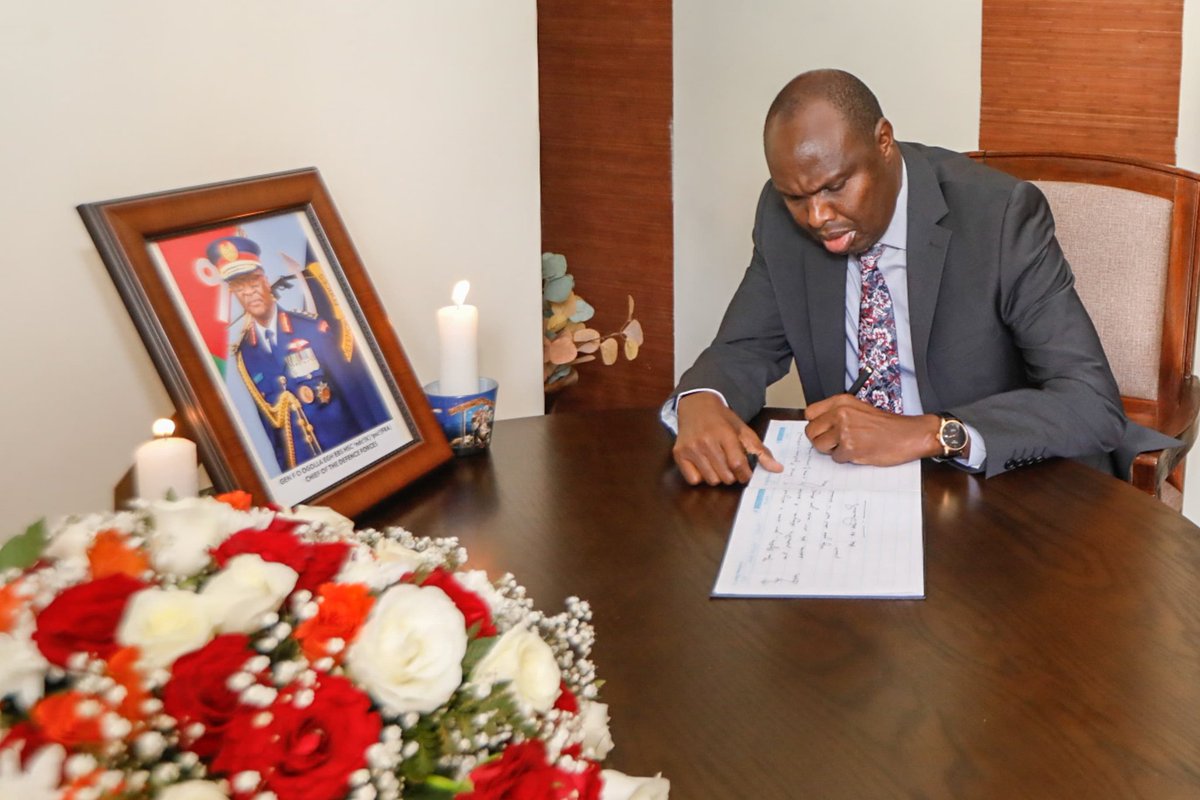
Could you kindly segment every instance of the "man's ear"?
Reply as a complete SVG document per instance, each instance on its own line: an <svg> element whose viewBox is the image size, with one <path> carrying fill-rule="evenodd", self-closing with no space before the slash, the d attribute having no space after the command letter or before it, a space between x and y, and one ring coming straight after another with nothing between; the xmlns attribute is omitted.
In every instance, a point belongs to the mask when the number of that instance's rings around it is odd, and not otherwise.
<svg viewBox="0 0 1200 800"><path fill-rule="evenodd" d="M885 157L890 155L895 147L894 131L890 122L885 117L881 117L876 124L874 134L874 138L880 151Z"/></svg>

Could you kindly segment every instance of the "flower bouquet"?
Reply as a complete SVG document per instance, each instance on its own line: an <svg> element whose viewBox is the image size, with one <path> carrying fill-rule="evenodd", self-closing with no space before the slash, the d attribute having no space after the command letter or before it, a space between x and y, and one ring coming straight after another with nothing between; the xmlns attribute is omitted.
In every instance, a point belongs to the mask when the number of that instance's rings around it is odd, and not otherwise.
<svg viewBox="0 0 1200 800"><path fill-rule="evenodd" d="M539 613L510 574L492 582L484 572L463 569L467 555L455 539L419 538L402 529L355 531L350 521L325 508L252 509L247 494L155 502L130 511L71 518L51 529L40 523L0 547L0 797L26 800L160 798L167 800L372 800L376 798L666 799L669 784L661 778L634 779L600 767L612 744L590 653L593 637L588 603L569 597L563 614Z"/></svg>

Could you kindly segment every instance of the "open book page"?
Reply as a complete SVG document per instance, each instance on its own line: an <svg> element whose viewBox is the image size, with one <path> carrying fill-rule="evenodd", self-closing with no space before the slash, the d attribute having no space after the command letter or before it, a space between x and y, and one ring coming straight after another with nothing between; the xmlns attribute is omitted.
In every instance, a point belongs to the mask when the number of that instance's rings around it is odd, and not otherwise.
<svg viewBox="0 0 1200 800"><path fill-rule="evenodd" d="M814 449L804 433L805 421L772 421L763 440L786 469L777 475L758 468L744 491L714 590L713 596L864 597L924 597L924 568L919 461L887 468L837 463Z"/></svg>

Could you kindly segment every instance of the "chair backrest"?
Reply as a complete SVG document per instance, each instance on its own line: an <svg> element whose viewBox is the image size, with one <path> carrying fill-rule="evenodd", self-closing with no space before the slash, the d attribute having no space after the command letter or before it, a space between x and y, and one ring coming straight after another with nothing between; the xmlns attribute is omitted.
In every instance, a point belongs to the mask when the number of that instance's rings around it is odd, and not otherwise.
<svg viewBox="0 0 1200 800"><path fill-rule="evenodd" d="M1118 157L1056 153L983 151L968 154L973 158L1038 186L1045 195L1055 217L1057 237L1076 277L1076 288L1095 323L1131 419L1153 426L1173 410L1193 369L1200 267L1200 175L1172 167Z"/></svg>

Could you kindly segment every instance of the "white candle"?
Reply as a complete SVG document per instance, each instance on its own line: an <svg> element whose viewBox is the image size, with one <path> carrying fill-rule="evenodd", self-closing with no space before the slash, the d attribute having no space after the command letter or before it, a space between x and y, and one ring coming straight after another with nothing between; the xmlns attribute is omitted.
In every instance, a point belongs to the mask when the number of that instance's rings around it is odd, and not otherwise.
<svg viewBox="0 0 1200 800"><path fill-rule="evenodd" d="M474 394L478 392L477 340L478 312L476 307L463 304L470 287L468 281L462 280L455 285L452 296L455 305L438 308L437 316L440 346L440 371L439 394L448 396Z"/></svg>
<svg viewBox="0 0 1200 800"><path fill-rule="evenodd" d="M154 423L153 430L155 438L140 445L134 452L136 491L137 496L147 500L162 500L171 491L177 499L198 496L198 474L195 444L189 440L173 436L175 423L168 419L159 419Z"/></svg>

